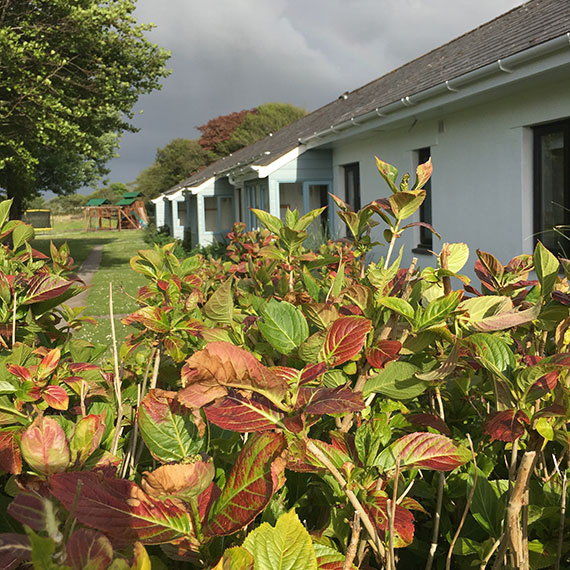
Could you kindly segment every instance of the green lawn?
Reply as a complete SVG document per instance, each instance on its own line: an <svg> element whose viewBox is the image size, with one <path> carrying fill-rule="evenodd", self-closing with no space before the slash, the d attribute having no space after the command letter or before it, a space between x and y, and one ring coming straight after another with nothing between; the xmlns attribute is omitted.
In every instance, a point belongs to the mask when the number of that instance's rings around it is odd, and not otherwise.
<svg viewBox="0 0 570 570"><path fill-rule="evenodd" d="M143 231L121 231L81 232L82 226L73 230L73 220L65 226L67 230L55 227L53 232L36 236L32 246L45 253L49 253L49 244L51 240L58 246L67 241L78 269L93 247L100 244L103 248L101 264L94 277L87 297L85 315L96 317L97 325L85 324L75 336L96 344L106 344L109 348L104 357L111 355L111 325L109 317L109 282L113 287L113 306L118 346L132 329L121 324L120 317L136 310L137 305L133 299L136 295L139 288L146 283L145 278L130 268L129 261L139 250L150 248L143 240Z"/></svg>

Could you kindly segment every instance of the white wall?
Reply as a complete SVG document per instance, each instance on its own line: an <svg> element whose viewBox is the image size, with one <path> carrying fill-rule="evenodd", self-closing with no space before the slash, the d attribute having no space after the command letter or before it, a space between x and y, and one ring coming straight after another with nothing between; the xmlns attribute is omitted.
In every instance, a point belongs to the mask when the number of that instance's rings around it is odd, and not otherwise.
<svg viewBox="0 0 570 570"><path fill-rule="evenodd" d="M342 165L359 161L362 204L391 193L376 169L374 154L397 167L401 174L410 172L414 181L415 150L430 146L433 164L432 193L433 226L442 236L441 243L434 235L434 250L439 251L442 242L467 241L472 253L468 263L471 268L476 258L475 248L491 252L504 262L521 253L529 253L533 250L532 203L532 131L529 126L570 117L570 78L555 83L541 85L482 104L448 114L443 107L438 116L423 121L421 116L409 120L406 126L387 132L371 131L364 137L337 141L333 153L333 172L335 176L335 190L342 196ZM419 231L412 229L407 233L404 264L408 264L414 254L410 250L418 243ZM419 255L419 264L425 266L432 263L432 256ZM376 260L385 253L386 248L377 248L371 260ZM382 224L376 236L381 242Z"/></svg>

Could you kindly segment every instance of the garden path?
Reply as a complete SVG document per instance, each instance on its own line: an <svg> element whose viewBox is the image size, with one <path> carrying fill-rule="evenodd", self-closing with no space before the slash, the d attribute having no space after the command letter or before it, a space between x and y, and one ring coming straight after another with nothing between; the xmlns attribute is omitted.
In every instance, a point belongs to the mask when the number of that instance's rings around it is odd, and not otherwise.
<svg viewBox="0 0 570 570"><path fill-rule="evenodd" d="M87 298L93 277L99 268L102 258L103 244L96 244L83 262L78 272L78 275L87 286L88 288L77 296L73 297L66 302L66 304L73 308L87 305Z"/></svg>

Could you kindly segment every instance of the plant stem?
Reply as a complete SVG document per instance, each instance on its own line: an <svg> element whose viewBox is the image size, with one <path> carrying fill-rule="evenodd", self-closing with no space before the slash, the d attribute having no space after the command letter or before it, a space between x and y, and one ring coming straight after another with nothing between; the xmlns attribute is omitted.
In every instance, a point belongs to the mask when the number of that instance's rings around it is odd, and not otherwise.
<svg viewBox="0 0 570 570"><path fill-rule="evenodd" d="M395 245L396 240L398 236L398 230L400 221L398 220L392 231L392 236L387 254L384 266L384 269L387 270L389 266L389 262Z"/></svg>
<svg viewBox="0 0 570 570"><path fill-rule="evenodd" d="M118 355L116 343L116 338L113 305L112 282L109 282L109 302L110 318L112 337L112 345L114 361L114 385L115 397L117 401L117 416L114 435L111 447L111 451L112 455L116 455L118 445L122 430L122 421L124 412L122 402L121 379L119 373Z"/></svg>
<svg viewBox="0 0 570 570"><path fill-rule="evenodd" d="M343 476L321 450L310 440L306 439L305 441L307 448L329 471L337 481L353 506L358 513L363 524L370 536L377 553L384 560L386 555L385 549L381 542L377 532L367 513L353 491L349 489L346 481Z"/></svg>
<svg viewBox="0 0 570 570"><path fill-rule="evenodd" d="M425 570L431 570L436 550L437 550L439 534L439 529L441 517L443 494L445 482L445 478L444 474L440 472L438 482L438 488L436 506L436 510L434 516L434 524L431 543L427 561L426 562Z"/></svg>
<svg viewBox="0 0 570 570"><path fill-rule="evenodd" d="M557 464L555 461L556 470L562 482L560 515L558 536L557 555L555 566L555 570L560 570L560 563L564 541L564 528L566 509L567 476L567 469L564 470L564 475L561 474Z"/></svg>
<svg viewBox="0 0 570 570"><path fill-rule="evenodd" d="M397 498L398 484L400 472L400 458L399 455L396 459L396 467L392 497L391 501L387 501L387 511L389 520L388 523L389 550L388 565L389 570L396 570L394 544L394 529L395 517L397 502Z"/></svg>
<svg viewBox="0 0 570 570"><path fill-rule="evenodd" d="M361 530L360 521L360 514L355 510L352 526L352 533L350 542L348 547L346 556L343 565L342 570L351 570L353 563L357 553L359 543L359 539Z"/></svg>
<svg viewBox="0 0 570 570"><path fill-rule="evenodd" d="M154 389L156 388L159 370L161 357L161 350L159 346L156 350L153 373L151 380L150 387L150 389Z"/></svg>
<svg viewBox="0 0 570 570"><path fill-rule="evenodd" d="M452 556L454 548L466 519L472 502L478 478L478 474L476 457L472 441L470 435L467 434L474 467L474 477L473 484L468 497L460 522L450 545L447 556L446 565L446 570L450 570Z"/></svg>
<svg viewBox="0 0 570 570"><path fill-rule="evenodd" d="M17 295L15 290L14 292L13 310L12 313L12 348L14 348L16 340L16 313L17 305L16 306L17 299Z"/></svg>

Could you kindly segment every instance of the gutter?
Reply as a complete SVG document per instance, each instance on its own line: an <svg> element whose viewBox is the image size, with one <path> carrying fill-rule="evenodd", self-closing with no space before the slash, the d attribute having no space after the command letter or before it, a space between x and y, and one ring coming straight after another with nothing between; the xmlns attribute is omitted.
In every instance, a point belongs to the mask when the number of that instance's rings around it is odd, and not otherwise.
<svg viewBox="0 0 570 570"><path fill-rule="evenodd" d="M407 96L383 106L353 117L340 123L334 124L328 128L305 137L298 138L299 144L306 144L315 139L326 137L346 131L375 119L389 119L390 115L394 115L438 95L450 93L459 93L464 86L495 74L499 72L509 74L514 72L513 67L564 48L570 48L570 32L561 36L498 60L457 77L438 84L423 91Z"/></svg>

